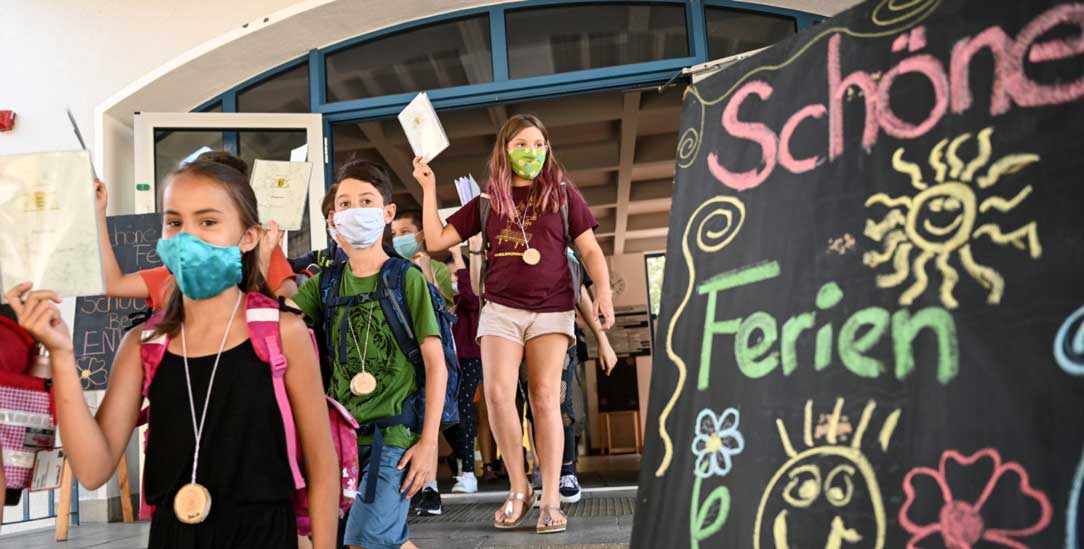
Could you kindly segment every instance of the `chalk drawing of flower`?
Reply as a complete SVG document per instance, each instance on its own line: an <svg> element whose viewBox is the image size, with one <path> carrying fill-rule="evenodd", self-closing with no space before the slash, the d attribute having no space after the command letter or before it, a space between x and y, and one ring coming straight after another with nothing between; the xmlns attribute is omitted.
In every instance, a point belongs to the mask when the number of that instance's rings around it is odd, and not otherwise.
<svg viewBox="0 0 1084 549"><path fill-rule="evenodd" d="M1029 549L1018 539L1037 534L1051 523L1052 509L1048 496L1030 485L1028 474L1020 464L1013 462L1003 463L997 450L986 448L966 457L954 450L944 451L938 469L917 466L904 477L903 486L906 499L899 513L900 524L911 536L906 549L926 547L970 548L976 545L995 545L1017 549ZM960 482L968 479L986 482Z"/></svg>
<svg viewBox="0 0 1084 549"><path fill-rule="evenodd" d="M101 359L91 358L84 364L78 364L80 382L84 390L100 389L104 389L108 383L109 373L104 363Z"/></svg>
<svg viewBox="0 0 1084 549"><path fill-rule="evenodd" d="M728 408L721 414L717 415L710 409L703 409L697 417L692 451L696 457L695 474L702 479L715 475L724 476L728 474L732 466L732 458L744 450L744 439L738 429L740 418L739 411L734 408Z"/></svg>

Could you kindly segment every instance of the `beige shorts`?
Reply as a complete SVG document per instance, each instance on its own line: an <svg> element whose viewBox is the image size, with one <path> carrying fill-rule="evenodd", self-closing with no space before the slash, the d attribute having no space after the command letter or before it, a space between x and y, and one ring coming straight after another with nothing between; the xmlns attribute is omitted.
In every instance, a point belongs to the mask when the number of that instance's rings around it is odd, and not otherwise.
<svg viewBox="0 0 1084 549"><path fill-rule="evenodd" d="M480 313L477 337L479 341L486 336L494 336L523 344L536 337L551 334L562 334L568 336L570 346L576 343L574 328L575 311L537 313L509 307L491 301L486 303Z"/></svg>

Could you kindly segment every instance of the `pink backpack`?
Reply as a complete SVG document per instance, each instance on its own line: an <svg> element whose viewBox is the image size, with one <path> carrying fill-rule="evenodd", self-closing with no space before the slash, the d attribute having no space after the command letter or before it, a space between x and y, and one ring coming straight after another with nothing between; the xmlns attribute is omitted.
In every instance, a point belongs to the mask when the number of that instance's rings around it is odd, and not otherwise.
<svg viewBox="0 0 1084 549"><path fill-rule="evenodd" d="M282 349L279 327L279 302L262 294L253 292L246 295L246 320L253 346L258 357L270 366L274 391L284 427L288 457L296 490L293 501L299 535L309 535L311 531L311 520L309 515L305 480L302 473L296 430L285 384L287 361ZM326 396L333 440L341 471L341 486L339 518L345 517L357 493L359 469L356 435L359 423L341 404ZM144 326L141 354L144 375L143 394L146 398L151 384L168 346L168 336L162 335L148 341L161 317L161 313L156 313ZM148 520L152 517L154 509L143 499L139 518ZM140 412L140 424L146 423L151 409L149 405Z"/></svg>

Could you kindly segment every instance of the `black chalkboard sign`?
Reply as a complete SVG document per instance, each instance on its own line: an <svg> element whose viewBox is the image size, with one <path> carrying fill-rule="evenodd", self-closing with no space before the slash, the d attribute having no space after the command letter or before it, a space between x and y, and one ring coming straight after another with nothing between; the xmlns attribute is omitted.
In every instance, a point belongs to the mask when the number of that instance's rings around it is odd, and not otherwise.
<svg viewBox="0 0 1084 549"><path fill-rule="evenodd" d="M872 0L691 86L684 102L677 172L633 547L745 548L1079 547L1084 470L1084 183L1084 4L1064 1Z"/></svg>
<svg viewBox="0 0 1084 549"><path fill-rule="evenodd" d="M106 387L115 353L124 335L129 315L146 309L145 299L136 298L116 298L104 296L77 297L73 333L73 341L83 390L102 389ZM140 270L158 267L163 265L156 252L156 244L161 234L161 215L152 213L109 217L107 223L110 240L122 273L133 273Z"/></svg>

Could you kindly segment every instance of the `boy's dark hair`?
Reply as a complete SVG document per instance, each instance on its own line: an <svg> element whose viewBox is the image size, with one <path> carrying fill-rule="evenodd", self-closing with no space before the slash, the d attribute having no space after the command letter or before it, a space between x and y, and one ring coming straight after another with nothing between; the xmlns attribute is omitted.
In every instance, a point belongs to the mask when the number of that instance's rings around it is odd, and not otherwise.
<svg viewBox="0 0 1084 549"><path fill-rule="evenodd" d="M390 177L386 168L380 164L372 161L361 159L351 159L339 167L333 180L336 186L345 179L355 179L372 184L382 195L385 207L392 204L392 185Z"/></svg>
<svg viewBox="0 0 1084 549"><path fill-rule="evenodd" d="M328 190L324 196L321 206L321 211L325 220L328 218L335 207L335 198L339 184L336 181Z"/></svg>
<svg viewBox="0 0 1084 549"><path fill-rule="evenodd" d="M395 220L399 220L408 219L417 227L420 232L423 228L423 219L421 210L411 209L398 212L395 217Z"/></svg>

